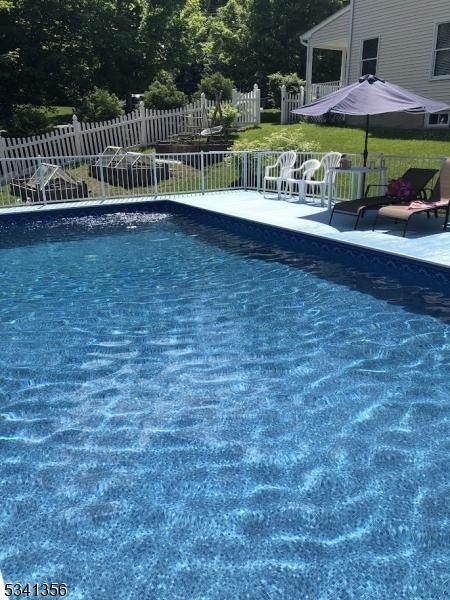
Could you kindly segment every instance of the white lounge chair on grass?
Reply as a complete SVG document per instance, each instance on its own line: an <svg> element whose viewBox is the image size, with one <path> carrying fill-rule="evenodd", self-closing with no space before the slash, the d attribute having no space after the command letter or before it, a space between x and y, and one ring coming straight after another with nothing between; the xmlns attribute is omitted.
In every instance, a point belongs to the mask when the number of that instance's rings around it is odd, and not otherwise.
<svg viewBox="0 0 450 600"><path fill-rule="evenodd" d="M298 186L298 200L305 199L306 191L306 187L305 180L311 181L314 174L321 166L320 160L314 159L310 159L303 162L299 168L295 169L291 169L289 177L287 179L287 186L290 197L294 200L293 195L295 190L295 186ZM302 173L298 179L294 177L294 173Z"/></svg>
<svg viewBox="0 0 450 600"><path fill-rule="evenodd" d="M320 166L322 169L322 179L317 179L307 178L303 179L304 188L306 191L307 186L311 186L313 190L319 187L321 203L321 206L324 206L326 189L328 185L334 185L336 173L334 172L330 178L329 175L329 169L338 167L341 159L341 154L337 152L329 152L323 156L320 162Z"/></svg>
<svg viewBox="0 0 450 600"><path fill-rule="evenodd" d="M294 151L288 151L281 154L278 158L275 164L266 166L263 184L263 196L266 197L267 182L276 182L277 195L279 199L283 186L283 182L285 185L288 179L297 159L297 153ZM276 168L278 173L275 175L270 175Z"/></svg>

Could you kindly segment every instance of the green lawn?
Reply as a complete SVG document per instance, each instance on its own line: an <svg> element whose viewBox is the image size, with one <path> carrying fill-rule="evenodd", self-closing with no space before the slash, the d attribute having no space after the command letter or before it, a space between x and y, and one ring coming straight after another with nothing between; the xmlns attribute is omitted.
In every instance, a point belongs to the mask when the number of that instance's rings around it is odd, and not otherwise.
<svg viewBox="0 0 450 600"><path fill-rule="evenodd" d="M51 112L49 112L50 122L51 120L52 125L56 125L70 123L72 120L73 111L73 107L65 106L55 106Z"/></svg>
<svg viewBox="0 0 450 600"><path fill-rule="evenodd" d="M386 155L427 156L437 155L442 156L450 156L450 130L398 130L373 128L369 136L369 153L378 154L382 152ZM281 129L301 128L305 132L306 138L317 141L320 145L320 150L325 152L334 150L345 153L362 153L364 141L364 131L358 128L339 126L320 125L308 123L286 125L282 126L276 123L262 123L260 127L242 132L237 135L237 139L250 141L263 138Z"/></svg>

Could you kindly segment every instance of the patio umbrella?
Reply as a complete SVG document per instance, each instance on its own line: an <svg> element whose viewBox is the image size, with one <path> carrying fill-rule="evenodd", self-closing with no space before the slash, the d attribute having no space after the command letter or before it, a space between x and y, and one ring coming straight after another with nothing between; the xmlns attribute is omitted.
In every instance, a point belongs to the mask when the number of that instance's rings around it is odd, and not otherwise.
<svg viewBox="0 0 450 600"><path fill-rule="evenodd" d="M423 113L435 113L445 110L449 110L450 106L440 102L425 98L410 91L385 81L373 75L365 75L360 78L358 82L351 84L316 101L293 110L292 113L307 116L318 116L330 113L358 116L366 116L364 155L364 166L367 166L369 122L371 115L400 112Z"/></svg>

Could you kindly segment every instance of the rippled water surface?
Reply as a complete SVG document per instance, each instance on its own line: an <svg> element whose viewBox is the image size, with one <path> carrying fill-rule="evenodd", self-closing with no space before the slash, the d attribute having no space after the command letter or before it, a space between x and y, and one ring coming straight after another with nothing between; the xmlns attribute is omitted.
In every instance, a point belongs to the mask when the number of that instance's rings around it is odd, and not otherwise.
<svg viewBox="0 0 450 600"><path fill-rule="evenodd" d="M39 223L0 231L0 567L7 582L67 582L72 599L263 600L291 599L422 600L450 598L450 370L450 302L444 295L332 264L277 251L167 215L120 214Z"/></svg>

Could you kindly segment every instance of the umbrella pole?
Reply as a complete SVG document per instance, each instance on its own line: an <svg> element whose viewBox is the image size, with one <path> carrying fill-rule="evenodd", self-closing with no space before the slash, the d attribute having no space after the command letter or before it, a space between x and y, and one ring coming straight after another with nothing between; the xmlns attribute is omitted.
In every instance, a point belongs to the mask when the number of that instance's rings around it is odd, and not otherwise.
<svg viewBox="0 0 450 600"><path fill-rule="evenodd" d="M368 150L368 144L369 124L369 120L370 118L368 114L366 115L365 136L365 142L363 155L364 163L363 163L365 168L367 166Z"/></svg>

